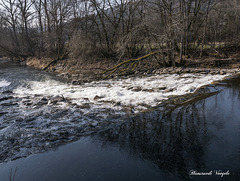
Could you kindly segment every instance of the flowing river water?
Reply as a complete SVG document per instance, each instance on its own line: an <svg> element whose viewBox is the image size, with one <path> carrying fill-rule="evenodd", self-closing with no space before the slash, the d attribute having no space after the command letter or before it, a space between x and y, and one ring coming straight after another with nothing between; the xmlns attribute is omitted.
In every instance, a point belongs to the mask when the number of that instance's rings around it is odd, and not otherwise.
<svg viewBox="0 0 240 181"><path fill-rule="evenodd" d="M97 96L90 98L81 98L81 104L76 103L77 92L89 85L71 87L62 79L54 75L20 66L1 62L0 78L0 181L9 181L9 175L15 175L15 181L67 181L114 180L118 181L165 180L239 180L240 174L240 78L236 76L198 90L194 94L178 97L174 97L169 100L140 112L135 110L131 107L118 102L104 100L100 101L103 97ZM73 96L68 96L66 92L71 92ZM39 86L43 90L44 94L39 90ZM105 82L104 87L110 87ZM117 92L118 97L124 97ZM90 87L97 87L96 83Z"/></svg>

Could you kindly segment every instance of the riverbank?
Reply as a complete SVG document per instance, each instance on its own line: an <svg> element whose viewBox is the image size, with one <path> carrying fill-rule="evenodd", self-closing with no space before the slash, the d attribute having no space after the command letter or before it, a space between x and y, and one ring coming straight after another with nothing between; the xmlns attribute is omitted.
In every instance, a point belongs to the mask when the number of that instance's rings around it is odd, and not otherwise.
<svg viewBox="0 0 240 181"><path fill-rule="evenodd" d="M224 59L219 59L211 58L209 59L187 60L184 65L176 67L160 67L153 61L145 60L140 63L137 70L128 74L114 74L109 78L120 78L135 77L145 75L151 75L174 74L195 73L216 75L218 74L222 75L229 74L236 74L240 72L240 61L236 55L235 57ZM104 61L94 60L90 61L64 60L60 60L47 67L47 72L53 72L57 74L62 77L66 78L70 83L77 85L96 80L102 80L104 71L116 65L118 63L111 61ZM49 58L29 58L23 63L28 66L33 68L42 70L53 60Z"/></svg>

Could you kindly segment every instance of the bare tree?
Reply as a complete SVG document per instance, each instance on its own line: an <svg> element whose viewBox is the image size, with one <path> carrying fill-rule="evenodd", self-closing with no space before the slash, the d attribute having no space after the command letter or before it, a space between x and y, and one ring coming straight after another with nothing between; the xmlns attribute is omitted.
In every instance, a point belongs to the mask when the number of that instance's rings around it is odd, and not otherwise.
<svg viewBox="0 0 240 181"><path fill-rule="evenodd" d="M33 16L34 12L31 10L32 4L33 3L29 0L17 0L17 2L16 2L19 9L20 26L22 30L23 35L23 39L24 39L26 43L26 47L27 51L28 52L32 55L34 55L33 44L30 37L29 32L29 28L32 18L33 20Z"/></svg>
<svg viewBox="0 0 240 181"><path fill-rule="evenodd" d="M1 0L0 3L1 7L3 8L3 12L1 14L1 18L5 21L5 25L6 25L11 35L12 39L12 41L13 51L18 52L19 50L19 42L17 34L17 30L18 18L17 13L18 15L18 7L16 5L16 0Z"/></svg>
<svg viewBox="0 0 240 181"><path fill-rule="evenodd" d="M161 0L159 1L153 1L149 2L149 9L151 9L156 16L155 21L158 21L160 26L161 32L153 30L150 30L156 39L163 42L162 47L167 48L163 51L167 54L168 59L166 64L171 66L175 66L175 61L178 55L179 59L181 63L183 55L189 55L189 48L198 37L198 33L200 29L206 21L210 11L216 4L216 2L212 0ZM151 27L157 28L157 26L152 25Z"/></svg>

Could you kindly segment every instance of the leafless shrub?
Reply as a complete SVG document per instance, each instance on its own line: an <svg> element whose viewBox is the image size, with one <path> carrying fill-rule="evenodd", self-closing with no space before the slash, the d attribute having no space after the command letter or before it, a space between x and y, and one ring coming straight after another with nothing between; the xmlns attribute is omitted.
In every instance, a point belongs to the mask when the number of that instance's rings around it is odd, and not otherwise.
<svg viewBox="0 0 240 181"><path fill-rule="evenodd" d="M70 53L70 57L74 59L78 59L95 58L98 56L99 56L99 51L97 46L88 36L88 35L83 32L79 31L75 33L74 34L70 40L69 43L68 49Z"/></svg>

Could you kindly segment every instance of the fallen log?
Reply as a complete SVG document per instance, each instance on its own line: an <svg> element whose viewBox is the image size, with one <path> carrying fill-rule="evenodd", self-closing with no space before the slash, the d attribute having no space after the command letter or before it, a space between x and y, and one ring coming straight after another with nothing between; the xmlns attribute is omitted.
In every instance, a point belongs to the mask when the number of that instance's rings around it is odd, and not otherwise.
<svg viewBox="0 0 240 181"><path fill-rule="evenodd" d="M46 70L49 66L58 61L60 59L55 59L51 61L46 65L46 66L42 68L42 70Z"/></svg>
<svg viewBox="0 0 240 181"><path fill-rule="evenodd" d="M101 74L105 77L103 78L107 78L109 77L117 71L121 72L121 73L129 71L133 71L137 68L139 61L144 59L148 58L148 57L158 53L160 52L153 52L151 53L150 53L141 57L135 59L131 59L124 61L113 67L108 69ZM131 65L129 67L124 69L125 68L121 68L125 65L126 65L129 64ZM104 76L105 75L107 76Z"/></svg>

